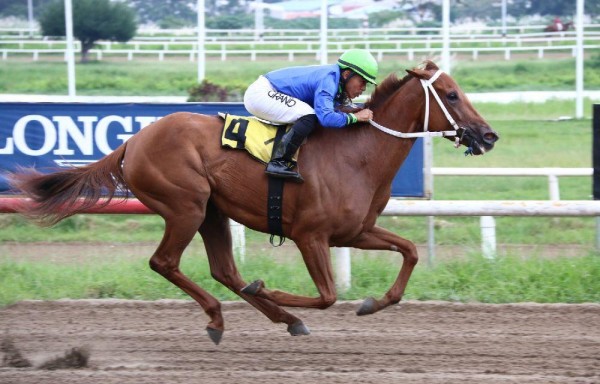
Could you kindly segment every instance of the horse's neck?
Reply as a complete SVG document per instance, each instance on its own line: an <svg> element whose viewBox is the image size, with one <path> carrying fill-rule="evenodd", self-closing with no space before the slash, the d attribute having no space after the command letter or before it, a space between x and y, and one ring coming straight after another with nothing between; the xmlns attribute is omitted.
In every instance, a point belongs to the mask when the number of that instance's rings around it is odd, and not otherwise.
<svg viewBox="0 0 600 384"><path fill-rule="evenodd" d="M424 91L418 79L414 77L397 90L382 103L378 103L376 108L373 109L374 116L374 120L380 124L400 132L414 132L421 128L425 100Z"/></svg>
<svg viewBox="0 0 600 384"><path fill-rule="evenodd" d="M357 162L354 164L355 172L363 174L374 186L390 184L392 180L413 146L415 139L403 139L392 136L377 129L366 122L362 127L351 128L348 134L340 135L346 143L342 146L352 152L352 156L347 156ZM422 123L424 104L423 90L414 88L419 85L416 79L403 87L374 109L374 121L393 130L404 132L415 132L422 128Z"/></svg>
<svg viewBox="0 0 600 384"><path fill-rule="evenodd" d="M401 88L373 111L374 115L373 120L379 124L399 132L410 133L419 131L423 129L424 106L424 92L417 79L413 79ZM371 147L374 151L380 154L384 153L388 159L389 167L395 169L394 174L403 162L415 141L415 139L403 139L395 137L371 127L371 135L374 139L376 143Z"/></svg>

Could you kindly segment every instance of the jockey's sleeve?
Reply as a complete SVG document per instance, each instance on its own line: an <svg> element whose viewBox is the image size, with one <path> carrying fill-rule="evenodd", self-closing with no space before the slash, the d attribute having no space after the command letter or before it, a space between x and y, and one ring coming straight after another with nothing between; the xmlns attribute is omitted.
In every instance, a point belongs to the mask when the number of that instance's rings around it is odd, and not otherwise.
<svg viewBox="0 0 600 384"><path fill-rule="evenodd" d="M322 80L315 93L314 102L314 109L320 124L325 127L330 128L341 128L353 123L356 118L349 113L340 112L335 109L334 98L338 88L334 78L329 76Z"/></svg>

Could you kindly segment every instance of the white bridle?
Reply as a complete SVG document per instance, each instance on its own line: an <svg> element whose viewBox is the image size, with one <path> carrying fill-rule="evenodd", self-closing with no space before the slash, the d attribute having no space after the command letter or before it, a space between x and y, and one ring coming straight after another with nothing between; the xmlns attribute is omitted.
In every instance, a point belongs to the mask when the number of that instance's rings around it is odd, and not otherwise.
<svg viewBox="0 0 600 384"><path fill-rule="evenodd" d="M458 148L460 139L457 135L459 127L448 111L435 90L433 84L443 72L442 70L438 70L429 80L420 79L421 84L425 92L425 108L424 127L423 132L419 132L407 133L396 131L381 125L372 120L368 120L370 124L381 131L395 137L404 138L433 137L455 137L455 144ZM429 99L429 90L431 92L447 119L449 123L453 126L454 130L433 132L428 130L430 106Z"/></svg>

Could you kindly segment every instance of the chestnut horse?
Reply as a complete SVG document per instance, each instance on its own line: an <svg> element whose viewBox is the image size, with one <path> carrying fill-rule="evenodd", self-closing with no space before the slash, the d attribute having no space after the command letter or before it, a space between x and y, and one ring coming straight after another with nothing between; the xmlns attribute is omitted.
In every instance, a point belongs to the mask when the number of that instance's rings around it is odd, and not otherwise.
<svg viewBox="0 0 600 384"><path fill-rule="evenodd" d="M419 135L456 135L456 145L463 144L476 156L491 150L498 136L476 111L453 79L429 61L410 71L402 80L391 74L376 88L366 105L374 112L373 124L363 123L341 129L317 129L301 149L298 162L305 179L303 184L290 183L285 186L282 221L284 235L295 242L318 291L318 297L306 297L268 288L259 280L247 285L238 272L233 257L229 218L257 231L267 232L267 178L262 164L253 160L243 151L225 149L219 144L224 122L221 117L189 113L173 113L144 128L109 155L90 165L43 175L31 170L10 175L12 187L35 201L22 213L50 225L90 207L107 194L111 198L122 188L127 188L144 204L165 220L164 237L150 260L150 267L191 296L204 310L209 318L207 332L212 341L218 344L225 328L219 301L184 275L179 268L182 253L198 231L203 238L212 276L266 315L274 323L286 323L288 332L293 335L309 334L309 330L299 318L285 311L282 307L303 307L325 309L337 300L329 247L351 247L368 250L388 250L401 253L403 261L399 274L390 289L381 299L367 298L357 311L358 315L372 314L400 301L418 259L416 248L412 242L376 225L376 220L389 201L392 181Z"/></svg>
<svg viewBox="0 0 600 384"><path fill-rule="evenodd" d="M544 32L564 32L569 30L573 28L574 26L573 21L568 21L570 22L562 23L562 28L555 22L554 22L546 27L545 26Z"/></svg>

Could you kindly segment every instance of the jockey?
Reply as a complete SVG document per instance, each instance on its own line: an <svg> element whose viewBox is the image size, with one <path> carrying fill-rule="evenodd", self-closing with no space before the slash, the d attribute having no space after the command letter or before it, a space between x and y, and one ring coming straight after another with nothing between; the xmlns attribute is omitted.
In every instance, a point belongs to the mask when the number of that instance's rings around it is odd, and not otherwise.
<svg viewBox="0 0 600 384"><path fill-rule="evenodd" d="M563 30L563 24L560 18L557 16L556 18L555 16L554 22L553 22L555 26L557 31L559 31L559 32Z"/></svg>
<svg viewBox="0 0 600 384"><path fill-rule="evenodd" d="M291 179L300 183L304 181L301 175L292 169L295 165L292 159L296 152L307 136L311 133L318 123L327 128L342 128L357 122L367 122L373 117L372 110L364 109L351 113L340 112L337 108L344 105L349 104L350 100L362 94L366 88L367 83L376 84L378 65L375 59L368 51L361 49L350 49L341 55L336 64L293 67L276 70L259 77L246 91L244 97L244 105L249 112L261 119L280 124L294 123L290 130L282 137L281 141L275 148L271 159L266 168L266 173L275 177Z"/></svg>

